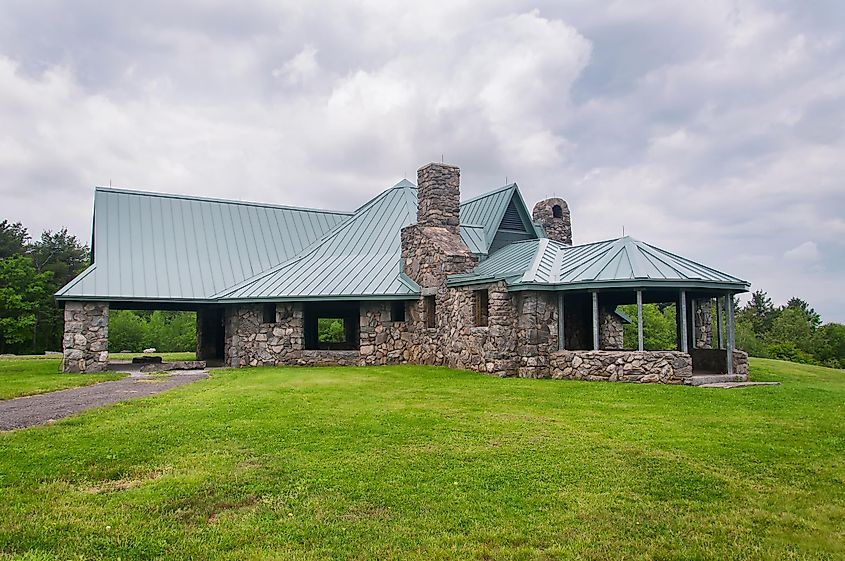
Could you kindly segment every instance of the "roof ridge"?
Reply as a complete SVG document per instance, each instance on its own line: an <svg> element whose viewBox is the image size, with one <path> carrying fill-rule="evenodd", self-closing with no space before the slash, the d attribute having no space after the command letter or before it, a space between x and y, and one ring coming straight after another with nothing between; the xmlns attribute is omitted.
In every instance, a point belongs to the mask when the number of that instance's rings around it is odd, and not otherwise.
<svg viewBox="0 0 845 561"><path fill-rule="evenodd" d="M95 192L101 192L172 199L229 204L307 212L312 212L350 216L355 213L352 211L344 211L292 206L293 205L282 205L270 203L264 203L252 201L245 201L208 197L150 191L145 191L99 186L95 186Z"/></svg>
<svg viewBox="0 0 845 561"><path fill-rule="evenodd" d="M503 191L517 187L517 184L515 182L492 190L481 194L471 198L465 201L460 202L460 205L464 205L499 193Z"/></svg>

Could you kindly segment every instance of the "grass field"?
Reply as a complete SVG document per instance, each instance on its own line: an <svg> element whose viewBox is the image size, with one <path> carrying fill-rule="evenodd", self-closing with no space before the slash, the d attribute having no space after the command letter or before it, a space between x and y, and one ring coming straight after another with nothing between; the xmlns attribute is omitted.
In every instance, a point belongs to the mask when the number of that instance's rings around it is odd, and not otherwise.
<svg viewBox="0 0 845 561"><path fill-rule="evenodd" d="M148 399L126 402L47 426L0 435L0 550L9 559L591 559L845 559L845 372L764 360L752 361L754 378L783 381L782 386L727 390L644 385L491 378L477 374L426 367L245 369L213 372L212 378Z"/></svg>
<svg viewBox="0 0 845 561"><path fill-rule="evenodd" d="M88 385L104 381L122 378L124 374L114 372L87 374L66 374L61 372L61 360L54 355L29 355L0 358L0 400L48 392L68 388ZM195 360L195 353L158 353L166 361ZM109 357L113 360L130 360L136 356L144 356L140 353L136 354L111 353Z"/></svg>
<svg viewBox="0 0 845 561"><path fill-rule="evenodd" d="M61 372L61 361L53 357L44 360L16 359L0 359L0 400L80 386L90 385L99 382L121 378L125 375L115 372L91 374L65 374Z"/></svg>

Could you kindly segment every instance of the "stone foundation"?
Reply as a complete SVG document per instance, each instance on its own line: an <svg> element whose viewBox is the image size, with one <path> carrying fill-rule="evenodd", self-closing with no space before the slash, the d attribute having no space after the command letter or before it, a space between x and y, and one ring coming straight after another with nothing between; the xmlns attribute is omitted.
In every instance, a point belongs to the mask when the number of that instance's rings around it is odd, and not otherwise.
<svg viewBox="0 0 845 561"><path fill-rule="evenodd" d="M692 360L689 354L676 351L605 351L561 351L552 354L550 358L550 377L557 379L572 379L594 381L616 381L627 382L681 384L692 376Z"/></svg>
<svg viewBox="0 0 845 561"><path fill-rule="evenodd" d="M83 372L101 372L106 370L108 365L108 332L109 310L108 304L91 302L86 303L78 302L66 302L64 312L63 363L62 367L64 372L72 373Z"/></svg>

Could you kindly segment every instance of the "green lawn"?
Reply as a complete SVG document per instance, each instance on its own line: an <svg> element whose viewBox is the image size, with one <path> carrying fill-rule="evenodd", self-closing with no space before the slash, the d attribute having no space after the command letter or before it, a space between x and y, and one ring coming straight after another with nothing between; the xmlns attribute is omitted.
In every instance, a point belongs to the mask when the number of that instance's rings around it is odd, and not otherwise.
<svg viewBox="0 0 845 561"><path fill-rule="evenodd" d="M43 360L23 359L0 359L0 400L74 387L88 385L104 381L118 379L125 375L113 372L93 374L66 374L61 372L61 361L52 357Z"/></svg>
<svg viewBox="0 0 845 561"><path fill-rule="evenodd" d="M784 382L783 386L725 390L667 386L490 378L478 374L426 367L336 368L269 368L215 371L210 379L147 399L125 402L48 426L0 435L0 549L11 559L479 559L703 559L845 559L845 371L753 360L753 377Z"/></svg>

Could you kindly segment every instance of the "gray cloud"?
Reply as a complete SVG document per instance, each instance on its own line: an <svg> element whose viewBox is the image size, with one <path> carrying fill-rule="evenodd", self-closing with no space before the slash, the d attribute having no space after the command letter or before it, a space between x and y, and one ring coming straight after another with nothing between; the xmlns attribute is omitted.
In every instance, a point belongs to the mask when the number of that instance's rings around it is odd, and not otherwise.
<svg viewBox="0 0 845 561"><path fill-rule="evenodd" d="M62 225L89 239L92 185L97 184L322 207L352 208L439 155L462 166L465 197L516 179L529 202L555 193L570 200L577 242L630 234L749 279L782 303L793 294L807 298L830 320L845 321L845 215L845 103L845 9L841 2L610 2L453 2L445 6L381 3L179 2L148 1L141 4L88 2L6 1L0 8L0 180L4 217L25 222L32 231Z"/></svg>

